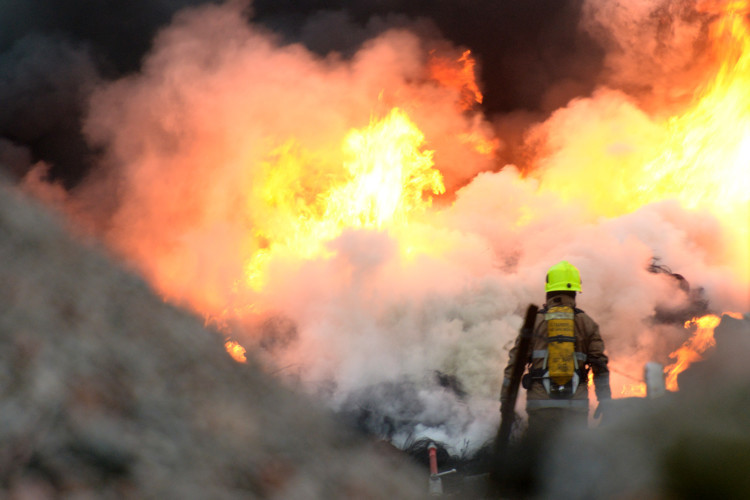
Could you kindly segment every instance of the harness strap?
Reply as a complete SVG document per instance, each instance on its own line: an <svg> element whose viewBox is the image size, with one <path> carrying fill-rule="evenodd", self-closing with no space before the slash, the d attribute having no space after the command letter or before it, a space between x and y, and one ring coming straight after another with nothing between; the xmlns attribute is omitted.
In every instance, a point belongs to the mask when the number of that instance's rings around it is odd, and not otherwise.
<svg viewBox="0 0 750 500"><path fill-rule="evenodd" d="M560 408L573 409L588 410L589 406L589 402L588 399L553 399L527 400L526 409L531 410L549 408Z"/></svg>
<svg viewBox="0 0 750 500"><path fill-rule="evenodd" d="M533 369L528 372L532 380L540 380L548 379L547 370L543 368L539 368L537 369ZM586 380L588 376L588 370L585 368L579 368L574 371L579 375L580 380Z"/></svg>
<svg viewBox="0 0 750 500"><path fill-rule="evenodd" d="M532 359L544 359L547 354L547 349L536 350L532 351ZM575 352L574 354L577 360L583 363L587 362L587 354L579 352Z"/></svg>
<svg viewBox="0 0 750 500"><path fill-rule="evenodd" d="M558 342L575 342L576 338L572 336L556 335L558 336L552 336L548 337L549 341Z"/></svg>

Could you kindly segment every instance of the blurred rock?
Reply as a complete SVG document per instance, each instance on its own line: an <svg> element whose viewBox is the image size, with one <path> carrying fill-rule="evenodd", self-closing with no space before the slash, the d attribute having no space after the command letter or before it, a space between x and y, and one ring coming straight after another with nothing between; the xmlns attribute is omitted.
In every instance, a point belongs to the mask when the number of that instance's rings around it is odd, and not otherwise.
<svg viewBox="0 0 750 500"><path fill-rule="evenodd" d="M323 409L264 374L251 359L246 365L234 362L224 350L222 337L205 329L201 320L163 302L138 278L117 267L98 249L75 242L52 215L21 197L13 188L0 183L0 472L0 496L6 498L296 498L417 498L426 494L426 475L397 453L388 453L335 423Z"/></svg>

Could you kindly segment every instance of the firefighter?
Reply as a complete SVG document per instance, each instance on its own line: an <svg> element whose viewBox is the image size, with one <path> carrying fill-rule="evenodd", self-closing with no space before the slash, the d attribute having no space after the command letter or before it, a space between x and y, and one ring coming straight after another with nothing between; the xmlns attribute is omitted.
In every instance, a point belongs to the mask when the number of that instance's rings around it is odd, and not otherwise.
<svg viewBox="0 0 750 500"><path fill-rule="evenodd" d="M592 369L596 396L601 408L611 397L609 380L608 361L598 325L584 312L576 307L576 293L582 291L579 270L567 261L561 261L550 268L546 277L546 302L537 315L528 352L524 354L518 353L520 335L510 352L501 394L501 405L507 405L511 374L515 363L520 362L528 366L528 371L522 379L522 385L527 391L528 436L544 438L548 432L556 430L563 422L583 427L587 427L589 406L588 393L588 370Z"/></svg>

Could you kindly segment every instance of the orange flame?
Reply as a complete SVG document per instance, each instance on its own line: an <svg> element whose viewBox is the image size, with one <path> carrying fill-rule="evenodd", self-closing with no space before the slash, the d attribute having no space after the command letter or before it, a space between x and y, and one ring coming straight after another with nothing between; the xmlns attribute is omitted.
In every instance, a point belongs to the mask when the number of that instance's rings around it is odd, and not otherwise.
<svg viewBox="0 0 750 500"><path fill-rule="evenodd" d="M675 363L670 365L665 368L666 378L666 386L669 391L676 391L679 389L677 381L678 375L684 371L691 364L702 359L701 354L714 345L715 345L714 334L714 330L721 320L719 316L710 314L699 318L694 318L686 322L684 326L687 329L693 327L697 328L695 334L678 349L670 354L670 358L676 359Z"/></svg>
<svg viewBox="0 0 750 500"><path fill-rule="evenodd" d="M746 211L750 200L750 178L747 174L748 159L750 155L750 96L747 91L750 86L750 31L747 20L749 3L745 0L728 2L722 15L712 27L712 37L721 65L714 79L698 94L700 98L688 113L671 118L669 122L670 137L664 152L646 167L646 171L653 183L640 186L644 194L657 190L677 195L687 207L707 206L720 215L735 215L738 209Z"/></svg>
<svg viewBox="0 0 750 500"><path fill-rule="evenodd" d="M622 387L620 394L623 397L646 397L647 393L647 387L645 383L635 383L633 384L627 384Z"/></svg>
<svg viewBox="0 0 750 500"><path fill-rule="evenodd" d="M479 89L476 80L476 61L471 55L471 50L464 51L458 60L454 60L438 55L434 49L431 53L431 58L429 62L429 70L431 78L439 82L444 86L455 89L460 92L460 97L459 102L463 110L468 110L483 102L483 95Z"/></svg>
<svg viewBox="0 0 750 500"><path fill-rule="evenodd" d="M458 104L461 110L466 111L474 109L483 102L483 96L477 84L476 63L469 50L464 51L459 59L453 59L439 55L434 49L430 54L428 70L431 78L445 87L453 89L459 93ZM459 140L481 155L491 157L500 149L500 141L496 138L491 138L475 129L471 132L464 132L459 135Z"/></svg>
<svg viewBox="0 0 750 500"><path fill-rule="evenodd" d="M238 362L243 363L247 362L246 355L246 349L237 342L231 340L227 340L224 345L226 350L233 359Z"/></svg>
<svg viewBox="0 0 750 500"><path fill-rule="evenodd" d="M483 134L476 131L469 133L462 133L459 137L462 143L466 144L472 147L473 150L482 155L489 156L489 157L493 156L500 147L500 141L496 138L488 138Z"/></svg>
<svg viewBox="0 0 750 500"><path fill-rule="evenodd" d="M532 141L540 137L545 148L540 161L543 188L557 193L565 199L579 200L588 206L595 216L620 216L657 201L675 200L688 209L708 210L722 221L731 242L724 254L715 257L732 264L738 275L750 278L750 176L747 169L750 156L750 54L750 28L748 24L748 0L725 2L703 2L703 9L722 9L711 26L712 46L719 64L711 79L695 91L693 100L688 109L665 120L648 116L622 95L602 90L595 98L574 100L566 110L561 110L531 136ZM569 134L570 129L586 129L585 133ZM587 126L598 119L601 126Z"/></svg>
<svg viewBox="0 0 750 500"><path fill-rule="evenodd" d="M342 142L343 173L325 175L320 186L302 177L303 165L315 164L315 156L289 143L276 150L274 161L266 164L265 177L259 184L254 197L261 200L266 215L255 229L255 250L245 263L246 284L258 292L265 286L267 267L276 256L293 255L306 259L330 255L324 244L339 236L345 228L383 229L408 225L409 218L431 206L431 198L424 193L442 194L445 190L440 172L433 168L432 151L423 149L424 136L403 110L395 108L380 121L373 120L367 128L351 130ZM402 241L403 246L409 246L409 241Z"/></svg>
<svg viewBox="0 0 750 500"><path fill-rule="evenodd" d="M747 276L750 234L750 226L746 223L750 215L750 176L747 171L750 154L750 95L747 90L750 86L750 32L747 17L750 10L747 0L727 2L721 16L712 27L712 37L721 65L714 79L699 93L700 97L688 112L670 119L668 124L669 138L663 153L646 166L647 181L640 186L640 192L647 199L673 197L679 199L687 208L707 208L727 223L728 230L734 234L735 248L730 249L738 271Z"/></svg>

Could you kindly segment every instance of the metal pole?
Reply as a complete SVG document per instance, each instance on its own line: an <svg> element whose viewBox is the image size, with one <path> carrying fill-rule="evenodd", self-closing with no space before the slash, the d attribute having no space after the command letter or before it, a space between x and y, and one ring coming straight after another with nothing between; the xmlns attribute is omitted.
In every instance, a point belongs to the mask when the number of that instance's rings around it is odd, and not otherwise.
<svg viewBox="0 0 750 500"><path fill-rule="evenodd" d="M650 399L658 398L666 394L666 389L663 364L655 362L646 363L644 370L647 392L647 397Z"/></svg>

